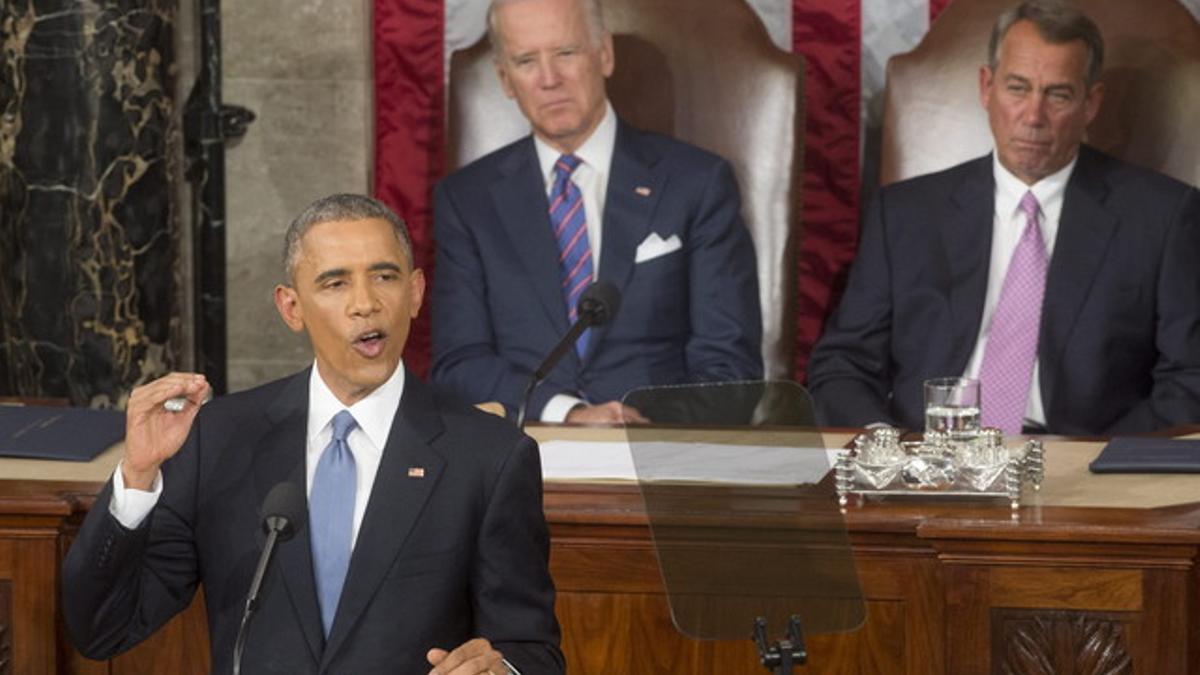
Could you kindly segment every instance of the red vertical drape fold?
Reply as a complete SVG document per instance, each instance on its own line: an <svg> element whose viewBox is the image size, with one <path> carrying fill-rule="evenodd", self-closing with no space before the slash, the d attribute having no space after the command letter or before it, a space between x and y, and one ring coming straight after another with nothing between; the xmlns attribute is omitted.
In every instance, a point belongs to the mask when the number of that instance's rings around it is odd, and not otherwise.
<svg viewBox="0 0 1200 675"><path fill-rule="evenodd" d="M952 0L929 0L929 17L930 25L939 16L942 11L946 9Z"/></svg>
<svg viewBox="0 0 1200 675"><path fill-rule="evenodd" d="M861 9L859 0L793 0L793 47L806 58L806 119L803 188L803 236L798 258L795 377L803 383L809 354L840 292L857 246L860 181L860 147Z"/></svg>
<svg viewBox="0 0 1200 675"><path fill-rule="evenodd" d="M442 175L444 164L444 8L442 0L374 0L373 9L374 103L375 114L374 194L406 219L413 242L416 265L424 269L428 279L433 279L432 187ZM405 350L405 365L424 378L430 363L429 305L422 310L414 325Z"/></svg>

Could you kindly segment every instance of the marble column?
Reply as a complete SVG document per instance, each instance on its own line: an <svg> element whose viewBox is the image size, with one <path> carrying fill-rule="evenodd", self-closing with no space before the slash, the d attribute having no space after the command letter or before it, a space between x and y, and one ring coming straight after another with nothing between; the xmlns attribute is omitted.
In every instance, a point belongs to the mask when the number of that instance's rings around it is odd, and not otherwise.
<svg viewBox="0 0 1200 675"><path fill-rule="evenodd" d="M181 146L176 112L173 43L178 0L0 0L0 245L0 395L70 398L74 405L121 406L133 386L167 371L175 363L180 327L179 231L176 200Z"/></svg>

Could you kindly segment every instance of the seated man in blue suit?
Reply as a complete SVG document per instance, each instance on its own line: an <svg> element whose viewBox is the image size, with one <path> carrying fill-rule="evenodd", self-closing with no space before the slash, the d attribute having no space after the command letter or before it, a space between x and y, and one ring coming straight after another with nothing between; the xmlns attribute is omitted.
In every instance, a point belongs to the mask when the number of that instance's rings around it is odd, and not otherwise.
<svg viewBox="0 0 1200 675"><path fill-rule="evenodd" d="M503 87L531 123L532 135L487 155L443 180L435 195L436 278L433 293L433 381L471 402L498 401L513 415L531 373L573 322L579 294L596 278L616 285L623 300L610 324L590 330L531 397L528 418L548 421L609 422L642 418L618 402L626 392L639 386L761 378L761 323L754 246L740 216L740 199L729 163L695 147L654 134L640 132L617 119L606 98L605 81L614 68L612 37L604 27L597 0L496 0L489 10L489 26L496 66Z"/></svg>
<svg viewBox="0 0 1200 675"><path fill-rule="evenodd" d="M263 543L258 508L275 485L289 483L308 498L308 525L278 547L246 639L242 673L430 673L464 675L563 673L542 503L540 466L536 444L503 420L440 397L403 367L401 356L411 322L422 304L424 277L414 266L405 224L381 203L359 195L335 195L315 202L293 222L287 234L285 267L288 283L275 288L276 307L291 330L307 333L316 356L314 366L287 378L203 404L209 389L202 375L174 373L134 390L128 403L124 457L92 508L64 562L63 616L76 646L90 658L108 658L142 641L190 603L197 585L203 583L211 646L211 672L230 673L243 606ZM184 404L181 413L164 409L171 399Z"/></svg>
<svg viewBox="0 0 1200 675"><path fill-rule="evenodd" d="M1103 42L1096 24L1073 7L1055 0L1030 0L1002 15L992 30L988 64L980 70L980 95L995 142L994 154L880 189L866 216L860 248L843 299L812 355L809 383L824 424L854 426L881 421L921 429L923 379L966 374L981 380L983 423L1013 433L1024 430L1071 434L1131 433L1200 421L1200 196L1194 187L1114 159L1081 142L1102 101Z"/></svg>

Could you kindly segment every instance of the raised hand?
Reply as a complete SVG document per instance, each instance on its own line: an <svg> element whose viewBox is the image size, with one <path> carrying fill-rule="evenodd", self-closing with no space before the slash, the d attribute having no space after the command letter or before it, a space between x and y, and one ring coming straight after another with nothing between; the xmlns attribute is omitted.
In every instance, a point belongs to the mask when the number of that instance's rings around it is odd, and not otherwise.
<svg viewBox="0 0 1200 675"><path fill-rule="evenodd" d="M209 397L210 387L203 375L192 373L171 373L159 379L134 389L129 399L126 414L127 420L125 444L122 466L122 476L127 488L149 490L162 463L175 454L182 447L201 405ZM180 397L186 401L182 412L170 412L163 406L168 400Z"/></svg>

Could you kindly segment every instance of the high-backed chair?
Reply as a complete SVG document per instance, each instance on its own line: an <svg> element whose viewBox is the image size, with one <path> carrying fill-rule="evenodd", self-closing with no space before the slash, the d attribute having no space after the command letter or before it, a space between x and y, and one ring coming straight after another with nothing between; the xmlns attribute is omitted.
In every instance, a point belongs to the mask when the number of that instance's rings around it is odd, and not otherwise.
<svg viewBox="0 0 1200 675"><path fill-rule="evenodd" d="M792 369L795 282L794 257L800 234L800 181L803 152L803 66L801 58L775 48L760 20L743 0L602 0L606 22L614 37L616 69L608 84L608 94L618 115L636 127L668 134L724 156L734 166L743 198L743 215L756 245L764 327L763 361L769 378L790 377ZM448 166L453 169L530 132L528 123L502 91L492 64L490 46L486 39L451 56L448 116Z"/></svg>
<svg viewBox="0 0 1200 675"><path fill-rule="evenodd" d="M1178 0L1076 0L1076 4L1097 22L1105 40L1106 52L1102 78L1106 88L1100 112L1088 129L1087 142L1126 161L1158 170L1194 185L1200 184L1200 133L1196 132L1200 111L1200 24ZM986 61L988 37L995 18L1017 0L955 0L939 17L916 49L888 61L880 176L884 184L947 167L988 152L993 146L986 115L978 99L978 68Z"/></svg>

